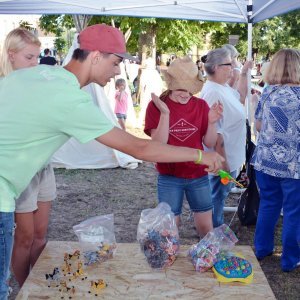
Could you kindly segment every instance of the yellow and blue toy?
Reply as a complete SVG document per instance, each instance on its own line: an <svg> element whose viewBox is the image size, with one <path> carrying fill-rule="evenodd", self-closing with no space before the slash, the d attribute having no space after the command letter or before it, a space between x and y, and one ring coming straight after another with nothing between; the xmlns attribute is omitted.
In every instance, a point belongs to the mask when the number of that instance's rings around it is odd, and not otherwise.
<svg viewBox="0 0 300 300"><path fill-rule="evenodd" d="M218 260L213 267L213 271L218 281L223 283L236 282L241 282L249 284L253 281L253 271L251 263L244 258L240 255L222 255Z"/></svg>

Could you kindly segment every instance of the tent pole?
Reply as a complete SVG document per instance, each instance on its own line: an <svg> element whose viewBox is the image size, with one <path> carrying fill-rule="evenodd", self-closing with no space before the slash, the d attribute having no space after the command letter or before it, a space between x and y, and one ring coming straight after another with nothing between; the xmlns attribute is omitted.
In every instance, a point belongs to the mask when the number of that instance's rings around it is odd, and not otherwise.
<svg viewBox="0 0 300 300"><path fill-rule="evenodd" d="M248 3L247 9L248 23L247 21L248 27L248 51L247 58L248 60L252 60L252 41L253 27L252 18L251 18L253 11L252 12L253 7L252 4L252 0L249 0ZM249 121L249 125L250 124L252 123L251 108L250 106L251 102L251 72L248 72L247 77L248 75L248 81L247 79L248 84L247 99L247 104L246 109L247 117Z"/></svg>

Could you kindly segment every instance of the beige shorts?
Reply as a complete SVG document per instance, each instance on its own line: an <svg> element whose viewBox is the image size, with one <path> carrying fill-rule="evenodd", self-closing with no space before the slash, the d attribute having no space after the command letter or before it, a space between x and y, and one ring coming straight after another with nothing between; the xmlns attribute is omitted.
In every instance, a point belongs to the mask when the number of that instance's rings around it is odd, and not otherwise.
<svg viewBox="0 0 300 300"><path fill-rule="evenodd" d="M33 212L38 208L37 203L39 201L44 202L53 201L56 197L56 188L55 177L53 169L51 165L49 164L35 175L26 189L22 193L16 201L16 208L15 212L20 213Z"/></svg>

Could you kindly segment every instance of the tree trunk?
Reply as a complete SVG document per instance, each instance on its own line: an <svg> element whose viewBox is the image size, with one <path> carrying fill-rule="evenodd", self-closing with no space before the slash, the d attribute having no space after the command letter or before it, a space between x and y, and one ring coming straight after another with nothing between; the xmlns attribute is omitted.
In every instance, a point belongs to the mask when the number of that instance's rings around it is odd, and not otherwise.
<svg viewBox="0 0 300 300"><path fill-rule="evenodd" d="M144 62L146 58L150 57L156 60L156 24L149 24L149 27L145 31L140 33L138 42L139 44L139 57L142 67L144 64Z"/></svg>
<svg viewBox="0 0 300 300"><path fill-rule="evenodd" d="M148 28L140 33L138 43L139 48L139 52L138 54L141 65L142 69L143 68L145 64L145 60L149 57L153 58L155 62L156 60L156 25L154 24L149 24ZM137 98L137 102L140 103L140 97L139 97L141 93L139 81L140 81L140 79L141 69L138 76L138 85Z"/></svg>

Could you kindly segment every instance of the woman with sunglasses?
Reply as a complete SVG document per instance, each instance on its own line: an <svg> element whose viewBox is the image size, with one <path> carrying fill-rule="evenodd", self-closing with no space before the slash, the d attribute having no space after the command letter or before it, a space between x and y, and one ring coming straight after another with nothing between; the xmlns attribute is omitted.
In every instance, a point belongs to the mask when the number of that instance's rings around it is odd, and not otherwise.
<svg viewBox="0 0 300 300"><path fill-rule="evenodd" d="M222 117L222 105L218 103L209 108L206 102L193 96L200 91L203 85L202 76L194 62L188 57L175 59L164 74L168 89L159 98L153 95L152 99L147 108L144 132L154 140L177 146L186 146L200 149L198 161L194 162L176 163L157 163L156 167L159 173L158 178L158 198L159 202L165 202L169 204L175 216L177 226L179 227L183 201L185 195L190 207L194 214L194 220L196 229L199 236L203 236L209 231L213 229L212 222L212 202L207 173L204 166L198 164L201 160L202 155L208 155L213 153L202 153L204 143L208 147L212 147L216 144L217 135L215 123Z"/></svg>
<svg viewBox="0 0 300 300"><path fill-rule="evenodd" d="M210 51L205 58L204 68L207 74L207 79L200 94L200 98L204 99L210 107L219 101L223 106L223 117L218 123L218 133L217 142L214 149L226 159L223 165L223 169L231 174L235 179L238 170L245 161L246 124L246 117L244 105L247 92L247 72L252 68L252 62L246 62L242 68L240 76L235 89L231 87L228 83L232 76L233 68L233 63L231 53L225 48L219 48ZM230 192L231 184L223 185L220 180L220 177L216 175L209 175L209 179L212 193L213 209L213 226L218 227L224 223L224 213L223 215L224 202Z"/></svg>

